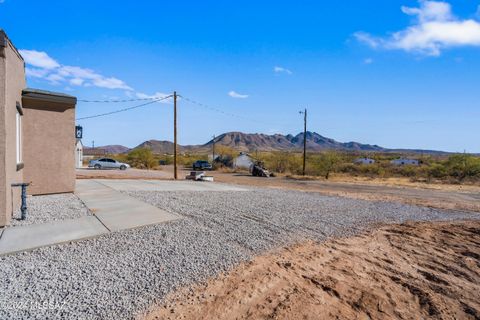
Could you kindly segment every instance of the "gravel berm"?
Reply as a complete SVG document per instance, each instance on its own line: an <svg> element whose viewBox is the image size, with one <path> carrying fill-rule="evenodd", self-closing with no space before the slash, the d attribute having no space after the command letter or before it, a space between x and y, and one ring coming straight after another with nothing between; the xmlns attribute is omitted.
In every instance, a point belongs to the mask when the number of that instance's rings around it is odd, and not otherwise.
<svg viewBox="0 0 480 320"><path fill-rule="evenodd" d="M154 304L159 304L167 293L178 287L205 280L231 268L236 264L266 250L308 238L320 241L330 236L342 236L354 234L378 223L393 222L403 222L407 220L451 220L480 219L478 214L440 210L383 202L372 202L291 191L253 189L245 192L126 192L130 195L166 210L180 214L185 218L175 222L108 234L98 238L44 248L22 253L0 257L0 319L130 319L141 314Z"/></svg>

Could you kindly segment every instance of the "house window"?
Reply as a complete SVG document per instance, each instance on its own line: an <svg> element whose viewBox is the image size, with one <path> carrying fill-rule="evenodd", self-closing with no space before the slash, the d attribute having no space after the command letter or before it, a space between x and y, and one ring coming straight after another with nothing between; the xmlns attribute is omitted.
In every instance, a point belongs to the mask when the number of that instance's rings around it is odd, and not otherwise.
<svg viewBox="0 0 480 320"><path fill-rule="evenodd" d="M19 103L17 103L16 118L16 158L17 170L19 170L24 167L23 166L22 147L22 121L23 111Z"/></svg>

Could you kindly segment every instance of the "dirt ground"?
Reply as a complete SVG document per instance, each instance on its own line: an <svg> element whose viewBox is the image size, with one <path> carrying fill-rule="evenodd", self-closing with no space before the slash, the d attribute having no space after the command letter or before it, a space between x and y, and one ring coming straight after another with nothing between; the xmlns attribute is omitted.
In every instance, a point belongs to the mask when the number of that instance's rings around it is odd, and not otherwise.
<svg viewBox="0 0 480 320"><path fill-rule="evenodd" d="M76 169L76 178L79 179L155 179L166 180L173 179L173 175L171 172L162 170L144 170L132 168L125 170L98 170L91 168L82 168L80 169Z"/></svg>
<svg viewBox="0 0 480 320"><path fill-rule="evenodd" d="M344 177L335 177L331 180L310 180L290 179L286 177L264 178L252 176L246 173L227 173L212 171L207 174L214 176L215 181L233 184L262 187L316 192L327 195L340 196L373 201L392 201L444 209L453 209L480 212L480 186L449 185L437 184L415 183L410 182L406 179L367 179ZM117 179L173 179L173 166L164 166L162 171L154 170L146 170L130 169L125 171L111 170L77 169L77 178L82 179L94 178ZM185 169L180 169L178 173L179 179L183 179L190 171Z"/></svg>
<svg viewBox="0 0 480 320"><path fill-rule="evenodd" d="M444 222L388 225L356 237L332 240L321 244L308 242L285 248L257 258L250 262L242 264L227 274L212 280L208 284L180 290L170 295L163 306L154 307L143 319L357 319L419 319L424 318L447 319L480 319L480 220L450 223Z"/></svg>
<svg viewBox="0 0 480 320"><path fill-rule="evenodd" d="M235 173L214 173L215 181L227 183L231 183L262 187L307 191L308 192L316 192L327 195L338 196L374 201L391 201L443 209L450 209L480 212L480 187L473 186L449 185L433 185L414 183L408 185L402 180L403 184L394 184L390 181L377 180L368 182L366 181L344 181L308 180L290 179L286 177L267 178L253 177L247 174Z"/></svg>

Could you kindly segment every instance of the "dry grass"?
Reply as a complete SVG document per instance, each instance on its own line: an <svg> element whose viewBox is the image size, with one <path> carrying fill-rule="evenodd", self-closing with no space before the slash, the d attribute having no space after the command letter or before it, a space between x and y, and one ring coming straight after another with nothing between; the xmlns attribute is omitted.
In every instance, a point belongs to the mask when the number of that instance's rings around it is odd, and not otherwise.
<svg viewBox="0 0 480 320"><path fill-rule="evenodd" d="M461 191L480 192L480 185L470 184L453 184L445 182L428 182L412 181L412 179L405 177L391 177L387 178L369 177L357 177L346 174L339 174L337 173L332 175L328 181L332 182L336 182L358 184L365 184L382 186L397 186L415 188L429 189L449 191ZM322 177L316 176L284 175L288 179L299 181L327 181Z"/></svg>

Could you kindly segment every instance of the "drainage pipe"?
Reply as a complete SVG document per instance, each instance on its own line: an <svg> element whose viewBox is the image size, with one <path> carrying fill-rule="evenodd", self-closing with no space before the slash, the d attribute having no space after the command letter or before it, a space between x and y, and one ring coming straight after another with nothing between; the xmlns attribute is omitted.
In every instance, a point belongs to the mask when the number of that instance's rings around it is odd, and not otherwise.
<svg viewBox="0 0 480 320"><path fill-rule="evenodd" d="M29 183L15 183L10 186L15 187L21 187L21 220L25 220L26 219L27 211L26 197L27 193L26 192L27 186L29 186Z"/></svg>

